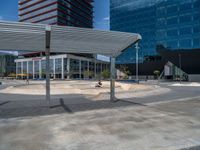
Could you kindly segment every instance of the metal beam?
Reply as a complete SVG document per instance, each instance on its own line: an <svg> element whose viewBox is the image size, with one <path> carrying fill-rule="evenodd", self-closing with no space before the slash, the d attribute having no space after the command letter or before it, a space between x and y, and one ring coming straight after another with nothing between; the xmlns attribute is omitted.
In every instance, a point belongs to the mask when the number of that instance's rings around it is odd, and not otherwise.
<svg viewBox="0 0 200 150"><path fill-rule="evenodd" d="M50 41L51 33L50 29L51 30L50 26L46 26L46 48L45 52L46 56L46 101L49 102L49 107L50 105Z"/></svg>
<svg viewBox="0 0 200 150"><path fill-rule="evenodd" d="M110 59L111 66L110 64L110 100L111 102L115 102L116 98L115 97L115 80L116 76L115 63L115 59L116 58L112 57Z"/></svg>

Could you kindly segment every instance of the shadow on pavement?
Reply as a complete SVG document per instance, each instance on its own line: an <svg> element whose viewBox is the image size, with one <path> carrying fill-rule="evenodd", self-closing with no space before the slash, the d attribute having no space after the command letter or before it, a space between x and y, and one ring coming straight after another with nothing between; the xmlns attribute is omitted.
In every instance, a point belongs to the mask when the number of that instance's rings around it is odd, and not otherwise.
<svg viewBox="0 0 200 150"><path fill-rule="evenodd" d="M72 110L71 111L67 105L66 106L63 99L62 98L58 101L60 101L60 105L50 106L51 109L59 107L62 107L65 111L69 113L73 113Z"/></svg>
<svg viewBox="0 0 200 150"><path fill-rule="evenodd" d="M119 100L116 102L111 102L108 100L90 101L92 100L87 99L82 95L77 95L77 97L75 97L68 95L67 97L63 98L55 99L51 100L50 105L50 107L48 102L44 100L24 100L12 101L4 102L4 104L0 105L0 118L13 118L18 117L35 116L39 116L57 114L65 113L72 114L78 112L91 110L106 109L110 109L119 107L138 106L145 106L145 105L138 103L131 102L124 100Z"/></svg>
<svg viewBox="0 0 200 150"><path fill-rule="evenodd" d="M4 105L10 102L11 101L7 101L0 103L0 106Z"/></svg>

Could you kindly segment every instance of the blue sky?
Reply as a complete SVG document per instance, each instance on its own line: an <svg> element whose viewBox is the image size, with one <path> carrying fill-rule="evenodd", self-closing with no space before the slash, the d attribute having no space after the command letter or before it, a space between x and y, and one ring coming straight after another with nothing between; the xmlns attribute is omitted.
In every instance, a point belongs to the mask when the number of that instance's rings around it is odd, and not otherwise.
<svg viewBox="0 0 200 150"><path fill-rule="evenodd" d="M94 0L94 27L98 29L107 30L109 30L109 0ZM18 19L18 0L1 0L0 9L0 20L13 21L17 21Z"/></svg>
<svg viewBox="0 0 200 150"><path fill-rule="evenodd" d="M94 27L99 29L108 30L109 30L110 26L109 28L109 22L110 24L109 19L110 21L109 16L109 1L111 0L93 0L95 1L94 4L94 17L95 15L94 23Z"/></svg>

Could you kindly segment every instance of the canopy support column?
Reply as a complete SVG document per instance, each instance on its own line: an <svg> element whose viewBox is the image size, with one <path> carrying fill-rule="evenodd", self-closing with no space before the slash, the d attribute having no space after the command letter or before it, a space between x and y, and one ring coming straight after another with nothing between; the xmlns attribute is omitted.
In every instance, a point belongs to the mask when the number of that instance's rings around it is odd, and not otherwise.
<svg viewBox="0 0 200 150"><path fill-rule="evenodd" d="M115 79L116 77L115 72L116 74L115 67L115 59L116 58L112 57L110 59L111 66L110 64L110 100L111 102L115 102L116 98L115 97Z"/></svg>
<svg viewBox="0 0 200 150"><path fill-rule="evenodd" d="M46 101L49 102L49 107L50 105L50 39L51 31L50 26L46 26L46 48L45 52L46 56Z"/></svg>
<svg viewBox="0 0 200 150"><path fill-rule="evenodd" d="M62 56L61 63L62 67L61 68L61 77L63 81L65 79L64 74L64 58Z"/></svg>
<svg viewBox="0 0 200 150"><path fill-rule="evenodd" d="M139 85L139 80L138 73L139 67L138 62L139 64L138 59L139 61L138 54L139 48L138 41L135 45L136 53L136 81Z"/></svg>

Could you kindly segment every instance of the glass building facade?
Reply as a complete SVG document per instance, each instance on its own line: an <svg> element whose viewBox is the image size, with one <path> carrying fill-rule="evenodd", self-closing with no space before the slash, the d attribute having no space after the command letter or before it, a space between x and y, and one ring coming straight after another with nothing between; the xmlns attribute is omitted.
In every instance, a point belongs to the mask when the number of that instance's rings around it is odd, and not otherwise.
<svg viewBox="0 0 200 150"><path fill-rule="evenodd" d="M183 49L188 50L200 48L200 0L110 0L110 22L111 30L129 32L140 33L143 39L140 43L139 59L142 63L145 56L151 56L156 55L156 47L159 45L172 49ZM134 48L128 49L118 57L116 62L119 64L126 64L135 63L135 53Z"/></svg>
<svg viewBox="0 0 200 150"><path fill-rule="evenodd" d="M92 28L93 26L93 9L92 0L19 0L19 21L22 22L40 23L45 24L49 24L62 25L80 27Z"/></svg>
<svg viewBox="0 0 200 150"><path fill-rule="evenodd" d="M0 77L8 76L9 75L13 73L15 73L15 65L14 60L18 57L11 54L1 53L0 51Z"/></svg>
<svg viewBox="0 0 200 150"><path fill-rule="evenodd" d="M105 70L109 70L109 66L110 66L109 62L106 62L98 60L91 58L82 57L69 54L60 54L58 55L54 55L50 56L50 77L53 79L82 79L94 78L98 78L103 71ZM41 56L39 57L35 57L21 58L15 59L16 67L16 74L17 78L21 78L38 79L43 79L45 78L46 58L45 56ZM90 72L91 76L87 76L88 72Z"/></svg>

